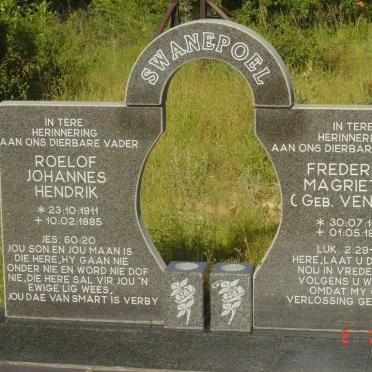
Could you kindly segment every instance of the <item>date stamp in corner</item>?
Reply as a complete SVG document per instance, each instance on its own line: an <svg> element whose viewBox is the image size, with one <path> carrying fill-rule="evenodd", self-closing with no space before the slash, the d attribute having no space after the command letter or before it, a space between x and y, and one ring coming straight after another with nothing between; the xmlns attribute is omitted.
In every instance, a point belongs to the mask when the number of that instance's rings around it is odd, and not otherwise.
<svg viewBox="0 0 372 372"><path fill-rule="evenodd" d="M343 328L341 331L341 343L344 345L348 345L349 343L350 330L346 328ZM368 337L367 341L369 345L372 345L372 329L368 329Z"/></svg>

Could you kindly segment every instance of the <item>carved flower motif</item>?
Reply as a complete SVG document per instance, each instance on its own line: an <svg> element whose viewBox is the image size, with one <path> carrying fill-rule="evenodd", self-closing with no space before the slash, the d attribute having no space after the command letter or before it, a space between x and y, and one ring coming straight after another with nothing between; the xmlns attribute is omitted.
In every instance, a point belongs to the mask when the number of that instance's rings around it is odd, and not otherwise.
<svg viewBox="0 0 372 372"><path fill-rule="evenodd" d="M242 287L238 286L239 287L230 287L228 292L223 293L222 300L225 303L235 302L241 299L245 291L244 290ZM221 294L221 291L218 292Z"/></svg>
<svg viewBox="0 0 372 372"><path fill-rule="evenodd" d="M177 313L177 318L183 317L186 313L186 324L190 324L189 323L191 312L191 308L195 302L194 295L196 291L195 287L186 283L188 283L188 277L180 282L175 282L171 284L172 293L171 291L171 297L174 297L174 300L177 305L178 315Z"/></svg>
<svg viewBox="0 0 372 372"><path fill-rule="evenodd" d="M228 322L229 326L231 324L236 314L236 310L240 307L245 290L240 286L238 286L239 282L239 279L232 281L222 281L220 280L215 282L212 286L212 288L221 288L217 293L222 295L222 311L220 315L223 316L230 315Z"/></svg>

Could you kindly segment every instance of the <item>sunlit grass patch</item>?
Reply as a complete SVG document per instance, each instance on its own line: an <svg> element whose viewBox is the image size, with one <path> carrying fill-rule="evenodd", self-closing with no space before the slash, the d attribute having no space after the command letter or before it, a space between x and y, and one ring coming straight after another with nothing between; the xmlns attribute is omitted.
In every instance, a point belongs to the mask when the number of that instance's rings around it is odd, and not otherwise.
<svg viewBox="0 0 372 372"><path fill-rule="evenodd" d="M239 73L222 63L198 61L184 66L176 75L170 85L167 104L167 129L152 152L145 169L141 193L142 207L145 222L156 245L166 261L177 259L205 260L211 263L225 260L258 262L274 237L279 218L279 192L274 171L266 152L253 133L253 109L249 87Z"/></svg>

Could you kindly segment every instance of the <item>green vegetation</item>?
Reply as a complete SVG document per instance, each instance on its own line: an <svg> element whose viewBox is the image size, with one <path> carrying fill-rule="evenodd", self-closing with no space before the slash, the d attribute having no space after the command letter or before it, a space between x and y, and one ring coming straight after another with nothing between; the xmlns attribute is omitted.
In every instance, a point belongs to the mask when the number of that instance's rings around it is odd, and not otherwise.
<svg viewBox="0 0 372 372"><path fill-rule="evenodd" d="M173 259L206 260L211 263L217 260L246 261L259 262L275 234L280 216L280 197L276 177L269 158L253 133L253 113L249 89L244 79L229 67L218 62L192 62L183 67L175 76L170 86L167 103L167 130L153 149L145 169L141 193L142 213L154 242L166 261ZM13 0L0 0L0 99L51 99L105 101L123 101L126 80L137 56L150 39L168 1L144 0L110 0L72 1L73 9L67 9L55 1L49 7L45 1L25 2L21 6ZM280 53L290 70L294 83L297 103L372 104L372 72L370 67L372 38L371 7L366 1L342 0L270 0L260 1L243 1L243 7L233 6L238 1L221 1L226 6L231 5L237 20L248 25L264 35ZM191 2L184 0L183 5L183 19L191 19L195 11Z"/></svg>
<svg viewBox="0 0 372 372"><path fill-rule="evenodd" d="M275 233L279 212L279 196L275 175L267 155L253 134L253 113L248 86L240 75L223 65L211 62L191 63L182 69L172 81L167 103L167 130L153 151L145 169L142 191L142 208L146 223L155 242L166 260L190 258L212 262L216 260L259 260Z"/></svg>

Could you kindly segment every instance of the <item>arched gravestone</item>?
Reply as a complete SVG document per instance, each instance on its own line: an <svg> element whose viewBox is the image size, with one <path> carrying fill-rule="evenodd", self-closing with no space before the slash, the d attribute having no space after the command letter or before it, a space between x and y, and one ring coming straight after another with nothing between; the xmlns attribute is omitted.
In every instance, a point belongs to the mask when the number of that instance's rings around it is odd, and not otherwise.
<svg viewBox="0 0 372 372"><path fill-rule="evenodd" d="M193 59L205 58L223 61L235 67L247 80L253 93L255 112L255 128L276 169L282 193L282 219L275 240L255 273L253 287L254 294L253 315L254 328L310 329L315 330L339 330L343 328L366 331L372 320L372 263L369 239L372 235L372 219L370 213L372 206L372 164L364 158L372 152L372 112L369 106L327 106L293 105L293 91L289 75L283 61L271 45L260 36L245 27L227 21L200 21L179 27L161 36L147 47L138 60L132 71L128 84L126 98L127 105L161 105L165 103L167 87L174 72L184 63Z"/></svg>
<svg viewBox="0 0 372 372"><path fill-rule="evenodd" d="M254 276L254 328L269 328L335 330L346 328L362 330L370 329L372 297L371 289L372 269L370 239L372 235L371 164L369 160L372 127L371 108L366 106L317 106L293 105L292 85L284 64L271 45L253 31L231 22L202 20L181 25L156 38L142 53L131 72L126 91L126 104L50 102L2 102L0 108L2 225L5 269L6 315L10 318L33 318L115 322L164 323L164 263L147 234L140 217L139 196L141 176L147 156L164 129L165 103L168 84L175 71L186 62L196 59L214 59L228 63L242 73L253 92L256 114L256 132L269 154L277 171L282 193L282 219L276 238Z"/></svg>
<svg viewBox="0 0 372 372"><path fill-rule="evenodd" d="M257 33L239 24L227 21L203 20L188 23L177 27L160 36L147 46L135 64L131 72L126 91L126 105L131 106L160 106L165 104L167 88L172 76L183 64L196 59L208 59L221 61L227 63L237 69L244 77L252 88L254 102L256 107L290 107L293 102L293 96L292 85L286 68L281 58L272 46Z"/></svg>

